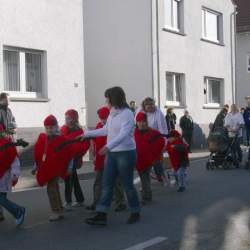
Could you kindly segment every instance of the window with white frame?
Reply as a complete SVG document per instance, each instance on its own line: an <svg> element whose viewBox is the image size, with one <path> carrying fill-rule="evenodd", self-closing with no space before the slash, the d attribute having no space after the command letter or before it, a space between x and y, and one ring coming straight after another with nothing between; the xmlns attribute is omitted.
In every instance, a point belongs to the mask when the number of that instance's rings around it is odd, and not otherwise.
<svg viewBox="0 0 250 250"><path fill-rule="evenodd" d="M173 73L167 72L166 75L166 104L169 105L179 106L183 104L184 102L183 98L184 94L184 74Z"/></svg>
<svg viewBox="0 0 250 250"><path fill-rule="evenodd" d="M4 83L4 90L9 93L13 97L22 97L33 98L42 97L43 92L44 76L44 68L43 64L44 56L44 52L37 51L33 50L25 50L9 47L5 47L3 51Z"/></svg>
<svg viewBox="0 0 250 250"><path fill-rule="evenodd" d="M183 0L164 0L165 19L165 28L177 31L180 31L181 27L181 16L180 18L181 10L180 12L181 2Z"/></svg>
<svg viewBox="0 0 250 250"><path fill-rule="evenodd" d="M219 43L222 42L223 27L222 22L222 14L205 8L203 8L202 11L202 38L207 40Z"/></svg>
<svg viewBox="0 0 250 250"><path fill-rule="evenodd" d="M250 73L250 54L248 54L247 57L247 72Z"/></svg>
<svg viewBox="0 0 250 250"><path fill-rule="evenodd" d="M220 107L223 102L223 97L224 81L221 79L215 78L205 77L204 83L205 83L204 89L205 99L205 106Z"/></svg>

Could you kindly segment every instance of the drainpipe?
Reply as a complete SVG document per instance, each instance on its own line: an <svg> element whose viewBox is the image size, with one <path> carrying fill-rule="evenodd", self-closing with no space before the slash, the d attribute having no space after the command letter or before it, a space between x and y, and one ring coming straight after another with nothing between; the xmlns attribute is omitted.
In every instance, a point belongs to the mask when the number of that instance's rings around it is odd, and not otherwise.
<svg viewBox="0 0 250 250"><path fill-rule="evenodd" d="M159 11L158 0L153 0L155 1L152 1L152 45L153 67L153 95L157 104L157 105L161 106L160 89L160 67L159 48Z"/></svg>
<svg viewBox="0 0 250 250"><path fill-rule="evenodd" d="M231 73L232 91L232 102L235 103L236 103L237 94L236 79L236 17L237 13L236 8L237 8L235 5L234 10L234 11L230 16L230 25L231 43Z"/></svg>

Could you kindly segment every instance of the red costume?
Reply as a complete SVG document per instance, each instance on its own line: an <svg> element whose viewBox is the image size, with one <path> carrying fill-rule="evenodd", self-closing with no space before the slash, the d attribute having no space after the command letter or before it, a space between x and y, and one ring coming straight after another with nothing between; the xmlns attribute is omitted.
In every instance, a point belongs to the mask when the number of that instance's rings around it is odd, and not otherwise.
<svg viewBox="0 0 250 250"><path fill-rule="evenodd" d="M71 151L71 147L69 145L64 147L57 152L55 149L60 145L67 141L65 137L60 135L52 135L50 139L48 135L44 133L41 133L35 145L34 150L34 157L38 168L36 178L37 176L37 181L40 186L44 186L46 183L55 177L67 178L67 169L70 162L73 158ZM45 119L44 124L46 126L56 126L57 122L56 117L50 116Z"/></svg>
<svg viewBox="0 0 250 250"><path fill-rule="evenodd" d="M136 167L138 171L138 172L142 172L146 170L147 168L152 166L155 162L161 159L162 154L165 144L165 140L161 135L159 131L149 128L146 130L140 130L136 128L134 133L136 145L137 155L137 162ZM143 120L146 119L145 113L141 112L136 116L136 121L138 122Z"/></svg>
<svg viewBox="0 0 250 250"><path fill-rule="evenodd" d="M188 145L182 140L181 135L178 131L174 130L170 132L170 137L174 137L176 138L174 141L170 142L168 141L167 145L167 149L169 156L170 160L172 164L173 169L176 171L181 167L186 166L189 164L188 149Z"/></svg>
<svg viewBox="0 0 250 250"><path fill-rule="evenodd" d="M107 137L105 136L101 136L103 137L98 137L94 139L93 140L95 156L94 164L95 166L95 171L102 170L104 167L105 155L100 155L99 152L107 143ZM96 129L99 129L103 127L103 126L102 122L99 122L96 127Z"/></svg>
<svg viewBox="0 0 250 250"><path fill-rule="evenodd" d="M105 155L100 155L99 152L107 143L107 137L105 136L101 137L98 137L94 139L93 140L95 156L95 160L94 163L95 167L95 171L102 170L104 167ZM108 107L101 107L97 112L100 119L101 120L107 120L108 117L110 113L110 111ZM96 128L97 129L103 128L103 124L101 121L97 123Z"/></svg>
<svg viewBox="0 0 250 250"><path fill-rule="evenodd" d="M77 142L73 144L70 145L72 154L73 154L73 158L82 158L86 153L89 149L90 145L89 141L85 141L81 142ZM76 138L84 133L84 130L81 128L74 130L71 131L69 127L65 125L61 128L61 133L67 140L71 140Z"/></svg>
<svg viewBox="0 0 250 250"><path fill-rule="evenodd" d="M2 151L0 151L0 178L2 178L7 171L11 168L11 165L14 161L17 156L17 151L15 146L11 146ZM3 137L4 138L0 138L0 147L4 146L7 144L8 144L12 143L11 139Z"/></svg>

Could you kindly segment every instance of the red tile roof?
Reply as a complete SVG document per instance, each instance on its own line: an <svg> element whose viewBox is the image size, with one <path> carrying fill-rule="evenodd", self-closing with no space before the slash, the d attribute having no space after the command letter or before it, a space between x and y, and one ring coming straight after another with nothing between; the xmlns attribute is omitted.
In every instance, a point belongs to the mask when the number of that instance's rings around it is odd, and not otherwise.
<svg viewBox="0 0 250 250"><path fill-rule="evenodd" d="M238 12L236 20L237 20L237 31L240 32L245 32L250 31L250 0L234 0L234 1L237 6L237 12Z"/></svg>

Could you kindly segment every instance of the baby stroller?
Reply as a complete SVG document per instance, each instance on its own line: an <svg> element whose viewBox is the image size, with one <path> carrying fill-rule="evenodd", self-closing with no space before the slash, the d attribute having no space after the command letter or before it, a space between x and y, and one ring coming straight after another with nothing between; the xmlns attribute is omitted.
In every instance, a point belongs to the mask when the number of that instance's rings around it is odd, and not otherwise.
<svg viewBox="0 0 250 250"><path fill-rule="evenodd" d="M234 164L234 160L232 152L232 149L237 138L237 136L233 138L229 137L227 129L223 127L218 127L213 130L210 134L208 138L208 148L211 153L208 160L206 164L206 169L208 170L212 170L220 168L225 169L230 169Z"/></svg>

